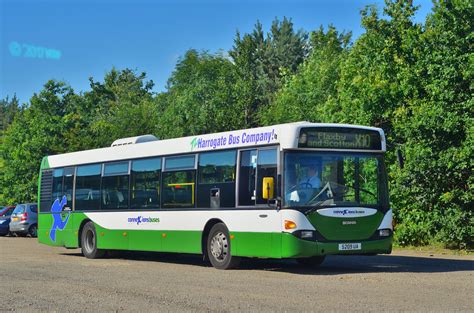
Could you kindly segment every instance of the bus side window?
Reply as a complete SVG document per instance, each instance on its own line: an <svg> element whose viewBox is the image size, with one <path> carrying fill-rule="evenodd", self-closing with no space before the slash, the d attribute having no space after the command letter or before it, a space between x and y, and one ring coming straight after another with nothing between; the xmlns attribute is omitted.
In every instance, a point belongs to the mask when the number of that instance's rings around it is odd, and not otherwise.
<svg viewBox="0 0 474 313"><path fill-rule="evenodd" d="M61 201L61 199L63 195L63 175L64 171L62 167L58 169L54 169L53 171L53 175L52 194L51 205L53 204L55 200L57 200Z"/></svg>
<svg viewBox="0 0 474 313"><path fill-rule="evenodd" d="M131 209L154 208L160 208L160 189L161 167L161 158L152 158L150 159L137 160L132 162L131 177Z"/></svg>
<svg viewBox="0 0 474 313"><path fill-rule="evenodd" d="M239 205L244 206L255 205L256 195L256 183L257 161L257 150L246 150L241 152L240 159L239 180L238 199Z"/></svg>
<svg viewBox="0 0 474 313"><path fill-rule="evenodd" d="M229 150L225 151L221 151L201 153L199 157L197 200L197 206L200 207L207 208L211 207L211 191L215 194L218 193L219 201L218 207L235 207L235 179L236 151L234 150Z"/></svg>
<svg viewBox="0 0 474 313"><path fill-rule="evenodd" d="M101 173L101 164L95 164L93 165L86 165L77 167L76 177L75 196L75 210L85 211L86 210L100 210L100 195Z"/></svg>
<svg viewBox="0 0 474 313"><path fill-rule="evenodd" d="M262 197L262 186L264 177L273 177L275 183L277 180L277 148L263 148L261 149L247 150L241 151L240 159L239 180L239 206L245 206L262 204L266 204L268 201Z"/></svg>
<svg viewBox="0 0 474 313"><path fill-rule="evenodd" d="M166 157L165 160L162 185L162 208L195 208L195 200L196 172L195 155L184 155L186 156L170 157Z"/></svg>
<svg viewBox="0 0 474 313"><path fill-rule="evenodd" d="M66 167L68 168L53 169L52 193L51 205L57 200L61 201L64 195L67 199L66 207L72 208L72 198L74 181L74 177L75 167Z"/></svg>
<svg viewBox="0 0 474 313"><path fill-rule="evenodd" d="M73 198L72 200L73 195L74 179L75 168L73 167L69 167L64 169L63 190L63 196L66 196L67 200L66 208L67 207L71 208L72 210L73 204Z"/></svg>
<svg viewBox="0 0 474 313"><path fill-rule="evenodd" d="M128 209L129 205L129 160L124 162L120 162L104 164L104 171L102 179L101 194L102 202L101 209L105 210L124 209Z"/></svg>

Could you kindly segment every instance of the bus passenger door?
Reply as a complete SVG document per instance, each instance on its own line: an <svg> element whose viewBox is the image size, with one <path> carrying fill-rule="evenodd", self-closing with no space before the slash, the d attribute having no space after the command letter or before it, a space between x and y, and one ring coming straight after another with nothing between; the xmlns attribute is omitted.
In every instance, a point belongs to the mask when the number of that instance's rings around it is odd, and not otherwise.
<svg viewBox="0 0 474 313"><path fill-rule="evenodd" d="M247 211L243 215L248 217L243 226L244 230L236 235L237 249L237 253L242 256L265 257L277 256L280 252L280 244L276 239L278 236L276 234L281 222L277 217L276 210L268 205L268 201L263 199L262 186L264 177L273 177L275 182L277 181L277 147L255 149L247 150L240 150L239 161L238 184L238 208Z"/></svg>

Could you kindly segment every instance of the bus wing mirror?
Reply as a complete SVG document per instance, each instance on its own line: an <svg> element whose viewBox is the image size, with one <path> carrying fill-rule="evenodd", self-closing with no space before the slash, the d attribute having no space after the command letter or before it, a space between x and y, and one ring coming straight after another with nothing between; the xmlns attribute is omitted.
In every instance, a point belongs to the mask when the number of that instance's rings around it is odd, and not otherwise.
<svg viewBox="0 0 474 313"><path fill-rule="evenodd" d="M262 193L262 198L267 200L275 198L274 197L274 178L272 177L265 177L263 178Z"/></svg>

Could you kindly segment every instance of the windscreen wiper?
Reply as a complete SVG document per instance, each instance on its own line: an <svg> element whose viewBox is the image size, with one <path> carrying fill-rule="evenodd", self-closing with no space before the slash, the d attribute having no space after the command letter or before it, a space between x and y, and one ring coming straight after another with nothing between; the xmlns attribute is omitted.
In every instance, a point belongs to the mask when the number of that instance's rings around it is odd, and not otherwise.
<svg viewBox="0 0 474 313"><path fill-rule="evenodd" d="M304 213L308 214L313 212L319 209L324 202L335 199L334 198L334 193L331 187L331 185L329 181L321 190L318 194L311 199L307 204L313 206ZM324 195L325 192L327 197L323 200L316 201L320 196Z"/></svg>

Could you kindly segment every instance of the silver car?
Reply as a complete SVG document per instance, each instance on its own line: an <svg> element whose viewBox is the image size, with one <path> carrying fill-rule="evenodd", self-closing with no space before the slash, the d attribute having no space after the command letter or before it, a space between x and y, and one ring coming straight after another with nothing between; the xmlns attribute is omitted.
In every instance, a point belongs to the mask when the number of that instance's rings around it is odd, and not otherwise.
<svg viewBox="0 0 474 313"><path fill-rule="evenodd" d="M32 237L37 237L38 207L36 203L28 203L26 204L18 204L13 212L11 216L11 221L9 227L10 232L17 235L24 236L28 235L28 234Z"/></svg>

